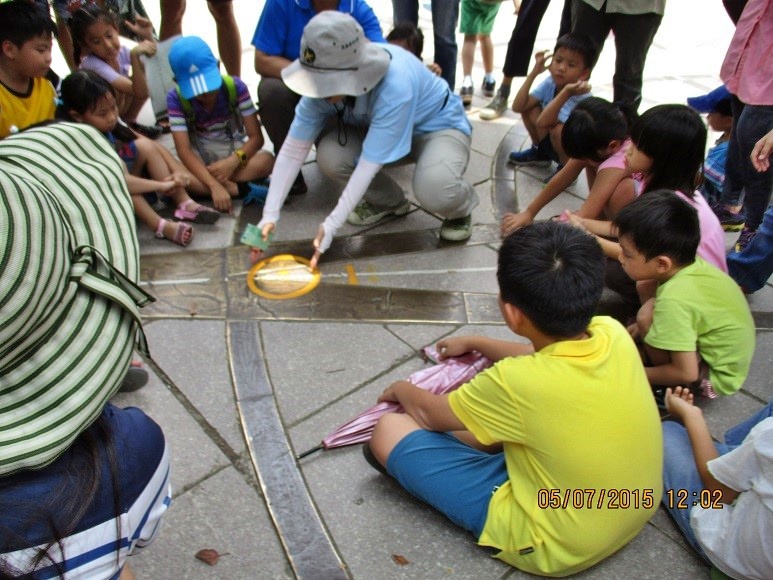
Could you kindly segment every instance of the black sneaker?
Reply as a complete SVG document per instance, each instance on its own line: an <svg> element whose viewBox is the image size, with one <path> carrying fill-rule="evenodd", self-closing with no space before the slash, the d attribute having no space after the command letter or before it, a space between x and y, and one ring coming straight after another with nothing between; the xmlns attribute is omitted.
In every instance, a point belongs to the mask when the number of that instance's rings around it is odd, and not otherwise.
<svg viewBox="0 0 773 580"><path fill-rule="evenodd" d="M495 93L496 81L492 80L487 82L484 78L481 89L485 97L493 97Z"/></svg>
<svg viewBox="0 0 773 580"><path fill-rule="evenodd" d="M529 148L521 151L514 151L510 153L508 163L517 166L525 166L529 165L534 166L541 166L545 167L549 166L552 162L550 158L542 154L536 144Z"/></svg>
<svg viewBox="0 0 773 580"><path fill-rule="evenodd" d="M460 90L460 94L463 105L466 107L470 105L472 100L474 90L472 86L466 87L463 86Z"/></svg>
<svg viewBox="0 0 773 580"><path fill-rule="evenodd" d="M723 230L728 232L741 231L744 225L745 220L742 212L733 212L729 210L721 203L716 204L711 206L711 208L719 220Z"/></svg>
<svg viewBox="0 0 773 580"><path fill-rule="evenodd" d="M289 195L299 195L307 193L308 189L307 185L305 181L302 173L299 173L289 191Z"/></svg>
<svg viewBox="0 0 773 580"><path fill-rule="evenodd" d="M756 235L757 231L752 229L748 227L743 227L739 236L734 246L734 251L740 253L749 245Z"/></svg>

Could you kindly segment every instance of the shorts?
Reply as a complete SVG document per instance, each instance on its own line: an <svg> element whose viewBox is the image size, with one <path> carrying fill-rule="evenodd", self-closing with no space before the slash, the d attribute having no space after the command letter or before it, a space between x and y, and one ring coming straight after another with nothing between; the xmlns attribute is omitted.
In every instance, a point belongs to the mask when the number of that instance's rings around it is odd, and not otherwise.
<svg viewBox="0 0 773 580"><path fill-rule="evenodd" d="M231 155L242 145L243 141L239 140L235 141L226 141L209 139L197 137L195 141L195 151L205 164L208 165Z"/></svg>
<svg viewBox="0 0 773 580"><path fill-rule="evenodd" d="M74 577L117 577L127 558L152 542L159 527L160 521L171 501L169 450L160 427L140 410L135 408L120 409L109 404L101 412L101 425L95 424L87 428L98 437L104 424L114 445L118 490L114 492L106 447L101 444L98 459L101 466L99 487L92 501L70 535L63 538L64 560L55 545L49 552L54 561ZM61 530L72 522L61 521L63 516L53 500L71 500L74 487L82 482L67 475L91 467L81 435L67 451L50 465L39 470L27 470L0 479L0 528L14 530L15 534L0 545L0 560L22 571L28 569L28 563L37 553L35 546L46 545L53 540L50 525L55 525ZM34 577L57 577L56 566L44 558ZM119 499L120 537L116 535L115 499ZM27 519L42 514L51 519L42 522L36 517L32 526Z"/></svg>
<svg viewBox="0 0 773 580"><path fill-rule="evenodd" d="M114 144L117 153L120 159L124 161L130 174L133 174L133 170L138 157L138 153L135 141L125 142L115 142Z"/></svg>
<svg viewBox="0 0 773 580"><path fill-rule="evenodd" d="M491 454L472 448L449 434L422 430L410 432L394 447L387 460L386 469L408 492L436 509L461 527L473 533L477 541L482 533L488 513L489 503L494 492L509 479L503 453Z"/></svg>
<svg viewBox="0 0 773 580"><path fill-rule="evenodd" d="M495 19L500 7L501 3L489 3L478 0L462 0L461 5L460 32L467 35L490 35L493 29Z"/></svg>

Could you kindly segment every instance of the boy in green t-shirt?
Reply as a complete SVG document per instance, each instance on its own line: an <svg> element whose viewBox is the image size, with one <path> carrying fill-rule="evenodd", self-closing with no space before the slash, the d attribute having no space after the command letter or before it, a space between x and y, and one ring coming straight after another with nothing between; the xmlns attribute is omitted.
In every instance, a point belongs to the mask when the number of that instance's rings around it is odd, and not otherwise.
<svg viewBox="0 0 773 580"><path fill-rule="evenodd" d="M659 190L643 195L620 211L613 223L617 229L622 251L620 261L627 274L636 281L655 279L658 283L656 297L646 302L638 312L636 323L629 328L633 337L643 337L645 353L651 365L646 367L647 376L651 384L660 386L691 385L693 389L700 387L705 396L728 395L738 390L746 378L755 347L755 327L746 300L737 284L726 274L695 255L700 239L699 221L695 209L671 191Z"/></svg>
<svg viewBox="0 0 773 580"><path fill-rule="evenodd" d="M403 487L475 535L478 544L498 548L498 558L527 572L543 575L570 575L594 565L629 542L653 515L662 493L662 438L659 417L635 346L622 325L609 317L592 317L603 288L603 255L597 240L566 224L545 222L522 227L505 239L498 255L499 308L509 329L531 341L529 345L475 336L440 340L438 350L446 357L477 350L496 363L451 394L434 395L403 380L390 385L379 399L400 402L407 412L382 416L365 451L377 468L383 466Z"/></svg>

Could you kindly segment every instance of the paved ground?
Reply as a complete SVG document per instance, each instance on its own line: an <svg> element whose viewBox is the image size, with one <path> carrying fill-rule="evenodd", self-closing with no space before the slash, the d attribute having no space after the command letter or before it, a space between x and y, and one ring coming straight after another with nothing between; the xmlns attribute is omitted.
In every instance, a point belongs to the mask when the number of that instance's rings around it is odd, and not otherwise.
<svg viewBox="0 0 773 580"><path fill-rule="evenodd" d="M513 171L504 164L505 155L525 142L525 133L513 112L494 122L479 121L476 110L486 102L477 95L469 114L474 127L473 150L467 178L475 184L481 203L474 213L475 235L466 244L449 244L438 240L439 219L417 207L407 217L363 231L346 225L321 264L322 284L307 296L287 301L268 301L253 295L246 289L247 253L236 241L246 222L256 222L260 211L249 206L211 227L199 227L192 246L183 250L140 230L142 282L159 300L143 312L153 357L151 384L135 394L115 397L118 404L142 407L161 424L172 447L174 499L156 544L131 562L139 578L495 578L528 576L491 558L471 537L370 469L356 447L318 452L297 462L295 455L317 445L329 431L372 404L385 385L424 366L418 349L448 335L475 332L505 338L509 332L498 320L494 274L499 215L538 193L546 173ZM733 29L719 2L702 5L699 19L691 3L672 1L649 57L642 110L660 102L681 102L718 85L717 71ZM636 539L612 558L581 575L590 578L707 578L708 570L689 549L662 508ZM758 324L757 350L750 376L740 394L704 405L713 432L717 436L770 399L773 291L770 285L749 299ZM312 159L303 169L311 191L286 205L274 250L310 256L310 239L339 193L320 175ZM256 83L249 42L263 2L234 1L245 45L243 76L253 91ZM215 44L212 22L202 5L190 2L184 28ZM610 97L614 52L610 41L592 78L595 94ZM505 2L494 33L498 62L502 62L513 19ZM552 48L561 3L555 2L547 14L535 48ZM579 205L586 189L581 183L544 211L545 217ZM203 547L227 554L212 568L193 557ZM392 24L388 1L375 8L387 32ZM410 167L393 173L410 190ZM428 11L421 10L423 29L431 30ZM607 296L604 308L613 309L616 302ZM157 6L147 6L157 24ZM480 62L476 64L476 84L482 76Z"/></svg>

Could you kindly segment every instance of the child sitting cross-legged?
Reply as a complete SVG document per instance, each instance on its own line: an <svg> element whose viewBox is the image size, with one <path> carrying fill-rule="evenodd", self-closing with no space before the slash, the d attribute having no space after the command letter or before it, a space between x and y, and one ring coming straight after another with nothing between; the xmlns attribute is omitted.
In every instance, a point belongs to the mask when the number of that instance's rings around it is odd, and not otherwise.
<svg viewBox="0 0 773 580"><path fill-rule="evenodd" d="M400 402L407 414L388 413L379 420L366 454L406 489L472 533L479 545L496 547L500 559L529 573L561 577L581 571L608 557L635 537L655 512L662 493L662 438L659 417L636 347L623 326L609 317L593 316L603 288L603 254L594 238L568 225L552 221L527 225L505 238L498 257L499 307L505 322L512 331L531 340L531 345L477 336L450 338L437 343L442 356L457 356L475 349L496 363L450 394L435 395L402 380L389 386L378 400Z"/></svg>
<svg viewBox="0 0 773 580"><path fill-rule="evenodd" d="M745 380L754 351L755 328L747 302L738 286L727 274L696 256L701 235L698 215L693 207L669 190L656 190L641 196L621 210L613 222L621 247L620 262L624 271L634 280L656 280L657 286L656 295L645 302L638 312L636 322L629 329L632 335L643 339L645 353L649 361L646 371L650 384L661 386L697 384L706 396L715 396L713 391L727 396L738 390Z"/></svg>
<svg viewBox="0 0 773 580"><path fill-rule="evenodd" d="M195 178L194 185L199 191L199 183L211 195L215 209L230 213L232 197L249 194L255 186L252 181L265 179L273 170L274 158L269 152L261 150L264 142L256 110L244 81L236 77L222 77L218 62L205 42L197 36L188 36L177 39L169 51L169 61L178 86L167 94L167 104L173 140L179 159Z"/></svg>

